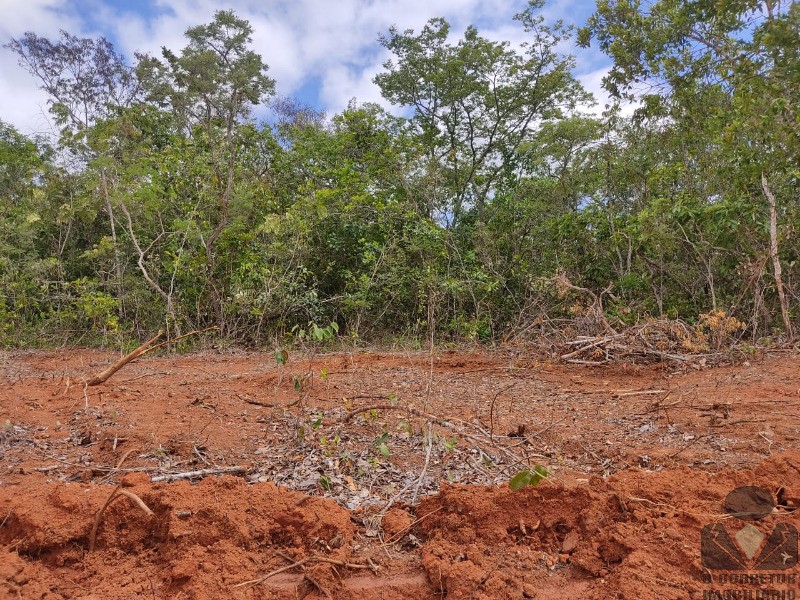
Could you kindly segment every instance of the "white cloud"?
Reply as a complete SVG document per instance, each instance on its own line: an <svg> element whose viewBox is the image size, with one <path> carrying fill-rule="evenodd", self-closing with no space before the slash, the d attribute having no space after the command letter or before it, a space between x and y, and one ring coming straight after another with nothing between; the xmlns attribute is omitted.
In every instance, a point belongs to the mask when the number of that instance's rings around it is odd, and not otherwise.
<svg viewBox="0 0 800 600"><path fill-rule="evenodd" d="M323 78L320 93L320 99L325 106L330 107L331 112L338 112L347 106L350 100L354 98L360 103L371 102L381 104L391 109L381 96L380 91L372 81L374 74L380 70L383 60L360 70L341 65L333 67L326 72ZM391 111L397 113L399 109L395 109Z"/></svg>
<svg viewBox="0 0 800 600"><path fill-rule="evenodd" d="M46 94L39 90L35 81L13 61L2 60L0 64L0 96L3 100L0 115L0 119L14 125L25 135L44 134L53 133L54 129L48 111Z"/></svg>
<svg viewBox="0 0 800 600"><path fill-rule="evenodd" d="M596 102L594 106L588 108L589 112L600 114L611 104L611 100L607 92L602 86L602 80L608 72L608 68L604 67L596 70L581 74L577 76L586 90L593 94Z"/></svg>
<svg viewBox="0 0 800 600"><path fill-rule="evenodd" d="M0 26L0 33L5 38L16 36L28 30L33 30L42 35L57 35L60 29L70 29L81 26L67 0L28 0L21 2L14 0L0 0L0 12L3 16Z"/></svg>
<svg viewBox="0 0 800 600"><path fill-rule="evenodd" d="M595 96L596 103L593 107L586 107L587 112L599 115L612 105L613 101L610 95L602 86L602 80L608 73L610 67L606 66L586 73L577 75L577 77L581 82L586 90L590 92ZM631 116L635 110L639 107L639 103L633 103L625 101L621 103L621 114L624 116Z"/></svg>
<svg viewBox="0 0 800 600"><path fill-rule="evenodd" d="M37 83L18 63L16 55L6 48L0 48L0 107L0 119L13 124L24 134L52 133L54 128L49 117L46 95L38 89ZM0 45L4 45L28 31L32 30L41 35L57 37L60 29L80 31L81 24L75 17L66 0L27 0L23 2L12 0L0 0L0 14L4 15L0 23Z"/></svg>
<svg viewBox="0 0 800 600"><path fill-rule="evenodd" d="M466 25L474 23L486 37L509 40L516 46L526 38L522 27L512 21L513 15L526 7L526 0L311 0L230 0L221 4L216 0L159 0L132 2L124 9L101 0L0 0L0 11L4 15L0 33L6 40L29 30L48 37L57 35L59 27L80 35L104 35L113 41L119 51L131 58L135 50L158 55L162 45L177 51L185 45L184 31L189 27L211 21L215 10L229 7L254 27L253 45L270 67L269 75L276 80L279 95L294 96L310 82L319 82L319 108L331 112L341 111L354 96L361 102L376 101L386 105L372 79L381 69L387 54L377 43L377 37L391 26L420 30L429 18L442 15L450 21L455 35L460 36ZM36 88L36 81L16 65L15 57L7 50L0 53L0 97L3 108L0 117L15 124L25 133L40 129L46 99ZM576 5L586 12L588 4L570 0L548 3L545 12L548 20L576 15ZM586 74L585 81L596 92L599 71Z"/></svg>

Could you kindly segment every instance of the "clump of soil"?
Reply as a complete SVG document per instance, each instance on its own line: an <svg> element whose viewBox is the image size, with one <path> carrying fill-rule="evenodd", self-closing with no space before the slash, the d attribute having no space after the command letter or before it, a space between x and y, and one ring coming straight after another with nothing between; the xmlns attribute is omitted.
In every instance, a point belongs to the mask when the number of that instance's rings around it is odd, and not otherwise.
<svg viewBox="0 0 800 600"><path fill-rule="evenodd" d="M726 521L731 531L738 531L746 522L729 518L724 509L726 494L738 486L758 486L783 503L759 527L769 533L780 522L800 528L800 487L796 483L800 468L800 453L791 452L770 458L753 471L726 471L715 475L699 473L687 468L651 473L631 470L619 473L606 481L594 476L586 484L571 488L546 484L517 491L506 488L483 489L466 486L444 486L440 494L422 500L417 513L426 516L417 529L424 535L423 564L431 581L440 592L454 598L517 598L520 590L529 590L529 598L608 598L701 598L704 576L709 572L703 566L700 553L701 528L710 523Z"/></svg>
<svg viewBox="0 0 800 600"><path fill-rule="evenodd" d="M138 594L176 597L180 592L189 597L208 598L227 597L232 586L287 562L275 551L282 551L296 560L318 552L334 560L348 557L355 529L346 510L327 499L313 498L268 484L250 485L234 477L208 478L195 485L186 482L152 485L148 477L126 478L125 485L155 513L151 518L124 497L115 501L103 514L94 552L88 552L88 540L95 516L113 487L93 485L46 483L40 475L0 490L0 509L6 517L0 532L0 541L10 559L5 574L8 592L21 591L25 597L79 598L89 591L104 598L130 598Z"/></svg>

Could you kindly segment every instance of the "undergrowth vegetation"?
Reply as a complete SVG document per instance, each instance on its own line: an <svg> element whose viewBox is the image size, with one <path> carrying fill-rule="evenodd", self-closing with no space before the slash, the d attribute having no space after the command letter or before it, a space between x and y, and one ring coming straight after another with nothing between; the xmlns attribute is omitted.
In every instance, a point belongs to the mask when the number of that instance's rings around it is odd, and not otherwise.
<svg viewBox="0 0 800 600"><path fill-rule="evenodd" d="M513 18L527 40L519 47L483 38L474 27L455 37L445 19L432 19L417 32L390 29L379 41L392 57L374 80L387 102L407 109L409 117L397 117L375 104L352 102L342 113L328 116L276 95L264 59L253 51L251 25L227 10L186 32L187 44L181 54L138 55L132 66L103 39L80 39L66 33L54 41L29 33L5 46L46 89L61 136L56 140L30 139L0 121L0 346L33 346L70 344L129 345L163 328L173 337L216 324L225 343L261 347L291 339L298 343L409 341L413 343L498 342L548 335L594 336L623 332L659 352L716 352L743 338L753 345L792 337L800 295L797 232L798 215L800 6L769 3L715 4L658 0L646 14L628 3L600 1L577 41L597 45L615 61L605 85L620 102L598 116L586 111L591 99L573 74L575 59L561 52L575 31L542 18L538 1ZM271 108L267 122L254 119L255 109ZM606 345L591 352L614 352Z"/></svg>

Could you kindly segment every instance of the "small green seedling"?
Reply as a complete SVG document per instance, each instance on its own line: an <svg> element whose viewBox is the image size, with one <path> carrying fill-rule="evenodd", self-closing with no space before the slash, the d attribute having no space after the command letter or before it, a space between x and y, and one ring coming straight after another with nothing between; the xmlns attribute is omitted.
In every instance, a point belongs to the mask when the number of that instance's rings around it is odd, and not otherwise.
<svg viewBox="0 0 800 600"><path fill-rule="evenodd" d="M388 433L384 433L377 437L376 437L373 443L376 448L383 457L389 457L391 453L386 442L388 439Z"/></svg>
<svg viewBox="0 0 800 600"><path fill-rule="evenodd" d="M304 341L308 338L317 343L321 343L334 338L338 334L339 328L337 323L331 322L327 327L321 327L317 324L313 322L309 322L308 329L296 325L290 330L298 340Z"/></svg>
<svg viewBox="0 0 800 600"><path fill-rule="evenodd" d="M537 465L532 469L526 469L517 474L510 480L509 485L512 490L516 491L528 486L537 486L540 482L548 477L550 473L544 466Z"/></svg>
<svg viewBox="0 0 800 600"><path fill-rule="evenodd" d="M280 366L286 366L288 359L288 352L284 349L276 349L275 354L276 363Z"/></svg>

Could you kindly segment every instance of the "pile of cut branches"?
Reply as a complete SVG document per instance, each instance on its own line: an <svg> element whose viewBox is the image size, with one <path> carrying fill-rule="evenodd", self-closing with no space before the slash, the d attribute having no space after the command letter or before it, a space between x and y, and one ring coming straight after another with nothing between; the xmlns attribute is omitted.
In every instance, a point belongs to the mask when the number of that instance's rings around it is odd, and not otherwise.
<svg viewBox="0 0 800 600"><path fill-rule="evenodd" d="M579 336L565 343L562 347L561 359L567 362L583 364L603 364L622 361L655 362L666 360L681 361L706 360L725 356L723 349L732 347L736 342L732 335L738 327L721 332L719 327L711 328L709 322L719 323L719 315L713 313L709 315L702 315L699 325L691 325L681 320L657 319L647 319L618 332L609 331L597 336ZM709 352L712 346L715 351Z"/></svg>

